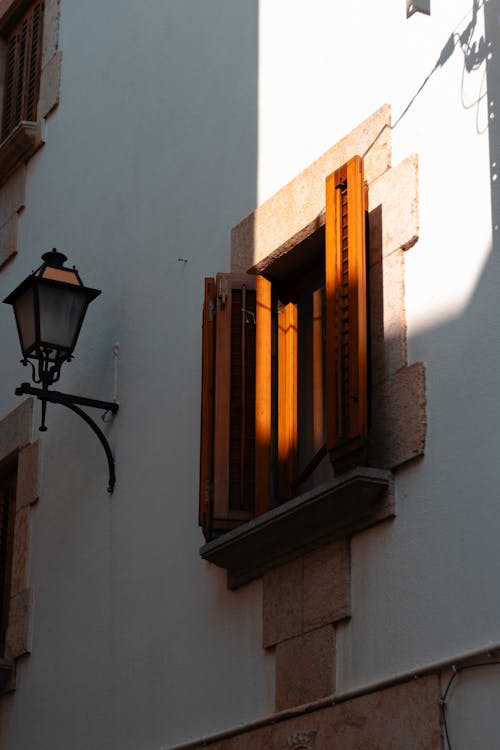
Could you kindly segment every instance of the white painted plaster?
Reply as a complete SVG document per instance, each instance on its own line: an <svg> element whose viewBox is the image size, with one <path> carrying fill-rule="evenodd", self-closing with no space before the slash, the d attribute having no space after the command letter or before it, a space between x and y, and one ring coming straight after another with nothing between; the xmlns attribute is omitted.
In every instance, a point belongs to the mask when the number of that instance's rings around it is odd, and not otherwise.
<svg viewBox="0 0 500 750"><path fill-rule="evenodd" d="M157 750L250 720L273 710L274 657L261 649L261 585L257 582L236 592L227 592L224 573L201 561L196 550L203 540L197 526L201 298L204 276L229 268L229 229L383 103L390 102L395 123L436 63L450 35L466 29L473 0L433 1L431 16L405 17L405 3L312 0L209 0L120 0L119 5L65 0L61 5L62 92L60 106L49 119L46 144L29 163L26 208L19 218L19 256L0 273L0 289L4 296L37 264L40 253L55 246L67 252L88 284L104 289L89 311L74 363L66 368L60 389L106 399L114 390L113 345L119 340L118 387L120 413L107 429L117 460L118 485L112 498L107 498L104 454L91 432L75 416L50 406L44 444L42 498L34 514L31 582L35 599L33 653L19 664L16 694L0 700L0 742L5 750ZM352 620L338 629L337 676L339 689L353 688L499 637L500 607L497 595L499 494L497 472L499 434L498 239L491 226L500 223L498 188L491 185L492 144L498 144L498 119L489 121L484 100L464 108L484 93L484 62L462 81L464 56L458 47L435 72L393 131L393 162L419 153L421 239L406 255L406 302L410 361L423 360L427 366L428 432L425 459L397 473L397 520L355 537L352 544ZM14 388L27 375L19 365L14 328L7 308L0 313L1 415L15 407ZM500 47L494 44L487 83L498 97ZM458 749L468 747L469 724L452 719ZM479 692L467 692L468 711L479 710L485 692L478 674ZM477 746L493 747L494 730L477 726ZM489 0L489 36L493 36L498 0ZM482 37L484 6L480 7L474 39Z"/></svg>

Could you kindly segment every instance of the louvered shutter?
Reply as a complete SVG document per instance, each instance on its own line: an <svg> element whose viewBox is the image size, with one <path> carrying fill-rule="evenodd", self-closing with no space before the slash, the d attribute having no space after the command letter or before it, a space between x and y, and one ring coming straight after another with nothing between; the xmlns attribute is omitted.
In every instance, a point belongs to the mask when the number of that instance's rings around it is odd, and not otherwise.
<svg viewBox="0 0 500 750"><path fill-rule="evenodd" d="M230 274L218 274L214 285L213 279L206 280L204 315L202 392L202 438L200 484L200 522L208 539L216 532L230 529L253 517L255 509L255 284L254 278Z"/></svg>
<svg viewBox="0 0 500 750"><path fill-rule="evenodd" d="M256 277L256 401L255 407L256 473L255 482L256 498L255 514L259 515L269 510L271 494L272 434L272 316L271 312L272 296L272 286L270 281L260 275Z"/></svg>
<svg viewBox="0 0 500 750"><path fill-rule="evenodd" d="M10 595L10 589L12 554L15 508L16 472L14 468L0 475L0 609L0 658L4 653L5 641L7 626Z"/></svg>
<svg viewBox="0 0 500 750"><path fill-rule="evenodd" d="M326 374L327 380L327 441L331 459L337 471L363 460L367 430L367 304L366 277L365 202L365 191L362 159L358 155L326 178L326 326L327 348Z"/></svg>
<svg viewBox="0 0 500 750"><path fill-rule="evenodd" d="M32 5L8 35L6 41L6 55L4 97L2 115L2 139L3 141L22 120L32 122L36 120L36 110L39 92L42 40L43 10L43 3L37 2Z"/></svg>

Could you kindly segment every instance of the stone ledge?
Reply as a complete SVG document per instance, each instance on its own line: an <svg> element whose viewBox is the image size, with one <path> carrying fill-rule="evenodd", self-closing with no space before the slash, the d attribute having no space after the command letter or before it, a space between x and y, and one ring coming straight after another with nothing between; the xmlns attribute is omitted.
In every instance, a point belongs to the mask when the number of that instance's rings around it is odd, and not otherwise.
<svg viewBox="0 0 500 750"><path fill-rule="evenodd" d="M365 467L359 467L340 477L325 483L311 491L293 499L208 543L201 547L200 554L203 559L227 569L229 588L235 588L257 577L270 568L284 561L305 553L332 539L353 534L395 514L391 472Z"/></svg>

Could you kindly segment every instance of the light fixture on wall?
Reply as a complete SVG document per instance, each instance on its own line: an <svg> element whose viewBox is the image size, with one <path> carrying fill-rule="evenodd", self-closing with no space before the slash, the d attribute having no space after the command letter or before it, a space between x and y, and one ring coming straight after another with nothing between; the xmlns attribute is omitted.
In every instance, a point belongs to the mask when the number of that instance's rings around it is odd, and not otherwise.
<svg viewBox="0 0 500 750"><path fill-rule="evenodd" d="M62 364L71 361L88 305L102 292L84 286L76 268L67 268L63 265L67 259L64 254L55 250L42 254L43 264L23 281L3 302L13 305L23 357L21 361L24 365L31 365L33 382L41 384L42 388L35 388L25 381L15 391L16 395L34 395L42 402L41 432L46 430L45 419L47 402L62 404L81 416L96 434L104 448L108 462L109 474L108 492L112 492L115 484L115 474L114 461L108 441L100 428L80 406L95 408L115 414L119 408L117 402L107 402L63 393L48 389L59 380Z"/></svg>
<svg viewBox="0 0 500 750"><path fill-rule="evenodd" d="M430 15L430 0L406 0L406 4L407 18L411 17L413 14L418 12Z"/></svg>

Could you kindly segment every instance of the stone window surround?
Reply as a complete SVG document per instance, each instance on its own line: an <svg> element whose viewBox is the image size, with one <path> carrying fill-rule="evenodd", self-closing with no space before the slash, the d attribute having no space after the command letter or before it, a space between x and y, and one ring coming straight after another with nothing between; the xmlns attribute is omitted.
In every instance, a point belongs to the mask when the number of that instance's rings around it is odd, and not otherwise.
<svg viewBox="0 0 500 750"><path fill-rule="evenodd" d="M11 569L11 590L4 658L0 660L0 694L15 689L15 661L22 656L29 653L31 649L31 629L32 595L29 585L29 557L31 516L32 510L39 497L39 442L32 442L33 422L33 399L27 399L0 421L0 464L17 456L17 479L13 549L13 557Z"/></svg>
<svg viewBox="0 0 500 750"><path fill-rule="evenodd" d="M370 308L372 379L371 425L368 449L369 466L377 469L362 468L333 480L215 539L201 548L202 557L228 570L228 585L233 588L263 574L267 570L332 539L347 536L394 515L391 471L424 454L426 426L425 403L425 370L422 363L407 364L406 327L404 300L404 253L418 241L418 159L413 155L395 167L391 167L390 106L384 105L376 112L231 230L231 273L259 273L325 224L325 178L355 154L364 155L365 177L369 187ZM308 519L319 519L302 544L304 518L302 498L309 506ZM370 484L369 498L364 492Z"/></svg>
<svg viewBox="0 0 500 750"><path fill-rule="evenodd" d="M39 97L37 107L37 121L33 123L21 122L14 130L0 145L0 269L17 253L18 237L18 219L20 213L25 207L26 163L44 143L44 123L59 103L60 93L62 52L58 49L60 4L60 0L44 0L44 9L40 82ZM5 48L2 37L2 31L10 20L29 6L31 0L0 0L0 64L4 66L5 56ZM2 86L0 85L0 107L3 100ZM3 70L0 76L0 84L3 78Z"/></svg>
<svg viewBox="0 0 500 750"><path fill-rule="evenodd" d="M371 424L368 443L368 467L360 467L292 500L202 546L201 557L226 569L230 589L262 576L263 583L263 648L274 650L276 663L275 710L282 713L335 695L336 625L358 614L351 612L351 590L350 539L353 534L395 516L393 471L424 454L426 427L424 363L407 364L404 294L404 253L418 241L418 159L412 155L397 166L391 167L390 107L386 104L234 228L231 240L232 273L259 273L280 256L294 248L325 223L324 179L355 154L364 155L365 178L369 188L369 264L371 375Z"/></svg>

